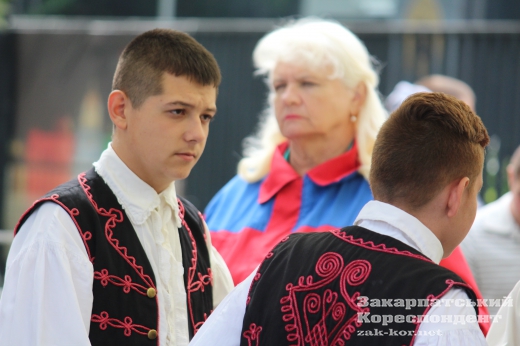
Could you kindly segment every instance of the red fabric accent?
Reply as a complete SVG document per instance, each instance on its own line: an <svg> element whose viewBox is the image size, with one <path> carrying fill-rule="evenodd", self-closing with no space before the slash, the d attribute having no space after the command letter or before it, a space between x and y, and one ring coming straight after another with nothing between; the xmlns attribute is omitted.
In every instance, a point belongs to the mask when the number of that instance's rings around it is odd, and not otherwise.
<svg viewBox="0 0 520 346"><path fill-rule="evenodd" d="M268 174L264 181L262 183L260 187L258 201L261 204L265 203L273 197L283 188L291 182L302 178L286 160L283 155L288 146L288 141L278 146L273 155L271 163L271 169L269 170L276 172L276 174Z"/></svg>
<svg viewBox="0 0 520 346"><path fill-rule="evenodd" d="M357 143L354 141L352 148L343 154L332 159L323 164L317 166L308 171L307 174L312 181L318 185L325 186L338 181L358 170L360 166L360 163L358 157Z"/></svg>
<svg viewBox="0 0 520 346"><path fill-rule="evenodd" d="M472 288L476 295L479 300L484 298L479 290L476 282L469 266L459 246L457 246L450 256L444 259L440 263L440 265L452 271L458 275ZM483 321L479 322L480 329L481 329L484 335L487 335L490 327L490 320L485 318L486 322ZM489 315L486 305L479 304L479 314L484 316L485 315Z"/></svg>
<svg viewBox="0 0 520 346"><path fill-rule="evenodd" d="M369 311L369 307L361 307L357 302L360 293L356 292L351 296L347 291L347 286L352 287L360 285L366 281L371 271L371 264L365 260L355 260L344 266L343 258L339 253L329 252L322 255L316 263L315 272L321 279L315 282L312 275L299 277L297 285L287 284L286 289L289 294L280 300L283 314L283 321L287 323L285 329L288 333L287 338L288 342L300 345L306 344L317 345L329 345L343 344L343 340L349 340L351 336L362 323L358 318L358 313L365 313ZM327 288L322 295L312 292L327 285L338 278L340 283L340 289L339 293ZM322 316L316 325L310 325L309 316L317 314ZM312 291L304 296L302 305L297 301L303 298L296 297L296 293ZM327 330L327 319L330 323L330 317L337 323L334 328ZM346 316L349 308L354 312L351 316ZM334 338L328 343L330 337Z"/></svg>
<svg viewBox="0 0 520 346"><path fill-rule="evenodd" d="M254 323L252 323L249 328L249 330L246 330L243 334L244 338L246 338L248 342L248 346L258 346L260 341L260 337L259 337L262 330L262 327L258 326Z"/></svg>
<svg viewBox="0 0 520 346"><path fill-rule="evenodd" d="M147 335L151 328L136 324L133 324L131 317L125 317L123 321L119 320L115 318L110 318L108 313L105 310L98 315L93 313L91 320L93 322L100 323L99 326L101 330L106 330L109 324L112 327L117 328L124 329L124 335L128 337L132 335L132 331L142 335Z"/></svg>
<svg viewBox="0 0 520 346"><path fill-rule="evenodd" d="M352 148L343 154L327 161L313 168L307 172L307 176L315 183L321 186L325 186L338 181L358 170L360 166L358 155L357 145L355 141ZM284 154L288 147L288 142L284 142L277 147L273 155L271 163L271 171L277 174L269 174L262 183L260 187L258 202L261 204L266 202L272 198L289 183L293 181L301 178L291 165L284 159Z"/></svg>
<svg viewBox="0 0 520 346"><path fill-rule="evenodd" d="M178 199L179 213L182 225L186 228L192 244L192 258L191 260L192 264L188 271L188 283L186 288L187 294L187 299L190 321L193 327L194 333L195 335L208 317L205 313L204 316L204 321L196 323L193 314L191 293L201 290L203 293L205 285L213 285L213 281L211 268L208 268L208 274L204 275L196 272L197 259L198 255L196 242L193 236L192 232L184 218L185 213L185 209L180 199ZM198 280L194 280L196 273ZM203 218L199 211L199 217Z"/></svg>

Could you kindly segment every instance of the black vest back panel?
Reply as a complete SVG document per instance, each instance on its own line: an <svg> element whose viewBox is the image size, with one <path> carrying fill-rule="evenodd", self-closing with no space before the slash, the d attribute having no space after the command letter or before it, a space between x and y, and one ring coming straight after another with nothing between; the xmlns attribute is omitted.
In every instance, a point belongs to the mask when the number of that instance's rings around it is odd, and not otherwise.
<svg viewBox="0 0 520 346"><path fill-rule="evenodd" d="M110 345L159 345L159 339L157 335L159 330L158 297L162 293L157 289L155 277L145 252L130 221L114 194L99 175L92 169L86 173L80 174L77 179L61 185L36 202L22 217L15 230L16 232L35 209L43 202L50 201L58 204L69 213L76 225L94 268L93 294L94 298L89 337L93 346ZM204 228L197 209L185 200L179 200L182 222L182 226L179 230L184 270L184 282L187 294L189 334L191 338L213 309L212 297L212 284L209 255L204 238Z"/></svg>
<svg viewBox="0 0 520 346"><path fill-rule="evenodd" d="M476 298L472 290L454 273L439 266L411 247L395 239L355 226L323 233L295 233L286 238L269 253L260 267L252 283L243 323L241 345L370 345L412 345L421 320L416 316L426 315L430 302L441 297L453 286L459 286L465 289L475 305Z"/></svg>

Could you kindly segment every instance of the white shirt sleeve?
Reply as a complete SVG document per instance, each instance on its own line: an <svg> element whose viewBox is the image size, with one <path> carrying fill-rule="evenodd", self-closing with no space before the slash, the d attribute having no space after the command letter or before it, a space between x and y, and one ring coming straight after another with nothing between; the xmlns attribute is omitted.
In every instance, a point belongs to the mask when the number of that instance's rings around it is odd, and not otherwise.
<svg viewBox="0 0 520 346"><path fill-rule="evenodd" d="M211 245L211 239L209 230L204 220L203 220L205 235L206 242L210 258L210 264L212 272L213 280L213 302L214 308L217 307L224 298L234 287L233 281L229 270L224 260L215 248Z"/></svg>
<svg viewBox="0 0 520 346"><path fill-rule="evenodd" d="M487 336L487 341L490 346L509 346L520 345L520 280L507 297L511 299L506 299L500 308L491 326Z"/></svg>
<svg viewBox="0 0 520 346"><path fill-rule="evenodd" d="M5 283L0 302L0 345L32 346L36 345L69 346L91 346L88 338L93 298L92 290L93 278L93 268L80 235L68 213L55 203L48 202L41 205L28 219L20 229L11 246L7 261Z"/></svg>
<svg viewBox="0 0 520 346"><path fill-rule="evenodd" d="M463 289L457 288L453 288L442 297L440 304L432 306L426 315L425 319L420 325L414 342L414 346L432 346L436 345L443 346L486 346L487 344L484 336L478 325L476 312L473 306L463 303L468 301L469 297Z"/></svg>
<svg viewBox="0 0 520 346"><path fill-rule="evenodd" d="M242 326L246 308L246 301L252 281L256 273L256 268L248 277L234 288L222 301L216 309L202 326L189 344L190 346L197 345L201 346L218 344L220 346L236 346L240 345Z"/></svg>

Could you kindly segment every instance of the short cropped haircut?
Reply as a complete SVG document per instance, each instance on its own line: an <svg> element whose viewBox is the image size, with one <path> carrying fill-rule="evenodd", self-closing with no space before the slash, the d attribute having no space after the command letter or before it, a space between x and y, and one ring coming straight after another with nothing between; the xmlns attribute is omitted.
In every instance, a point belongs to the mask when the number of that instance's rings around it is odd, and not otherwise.
<svg viewBox="0 0 520 346"><path fill-rule="evenodd" d="M486 129L480 118L463 102L452 96L442 93L417 93L407 98L397 110L393 112L383 125L377 137L372 157L372 165L369 181L375 199L392 204L398 202L416 210L427 204L446 186L451 182L464 177L469 177L471 185L482 169L484 157L484 149L490 140Z"/></svg>
<svg viewBox="0 0 520 346"><path fill-rule="evenodd" d="M510 163L510 167L512 168L514 177L517 181L520 177L520 146L518 146L514 152L511 158Z"/></svg>
<svg viewBox="0 0 520 346"><path fill-rule="evenodd" d="M168 29L155 29L146 32L136 37L127 45L119 58L113 80L112 89L123 91L129 98L134 108L139 108L148 97L162 93L162 80L164 72L177 76L185 76L192 81L204 86L211 85L218 89L221 79L219 67L213 55L192 37L185 33Z"/></svg>

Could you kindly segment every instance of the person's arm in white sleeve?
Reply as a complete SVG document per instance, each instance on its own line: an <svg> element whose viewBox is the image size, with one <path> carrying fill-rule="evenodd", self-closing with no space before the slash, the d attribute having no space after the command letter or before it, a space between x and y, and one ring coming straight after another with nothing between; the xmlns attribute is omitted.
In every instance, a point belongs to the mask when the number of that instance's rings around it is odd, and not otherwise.
<svg viewBox="0 0 520 346"><path fill-rule="evenodd" d="M231 275L227 266L224 260L215 248L211 245L211 239L209 230L204 220L203 221L206 242L210 258L210 264L212 272L213 280L213 304L215 309L218 305L224 298L234 287L233 281Z"/></svg>
<svg viewBox="0 0 520 346"><path fill-rule="evenodd" d="M486 346L487 344L484 336L479 326L476 312L474 307L469 304L469 297L463 289L457 288L453 288L442 297L440 304L436 304L427 312L425 320L421 323L414 341L414 346Z"/></svg>
<svg viewBox="0 0 520 346"><path fill-rule="evenodd" d="M228 346L238 346L240 343L243 320L245 314L247 298L252 281L256 273L256 268L248 277L234 288L224 299L202 326L192 340L189 345L192 346L196 345L201 346L211 345Z"/></svg>
<svg viewBox="0 0 520 346"><path fill-rule="evenodd" d="M502 305L494 319L487 336L487 341L490 346L509 346L520 345L520 281L519 281L508 296L508 299L504 300Z"/></svg>
<svg viewBox="0 0 520 346"><path fill-rule="evenodd" d="M93 298L92 290L93 278L93 268L80 235L68 213L55 203L49 202L41 205L26 221L14 239L8 257L4 287L0 301L0 345L34 346L39 345L66 346L91 346L88 336Z"/></svg>

